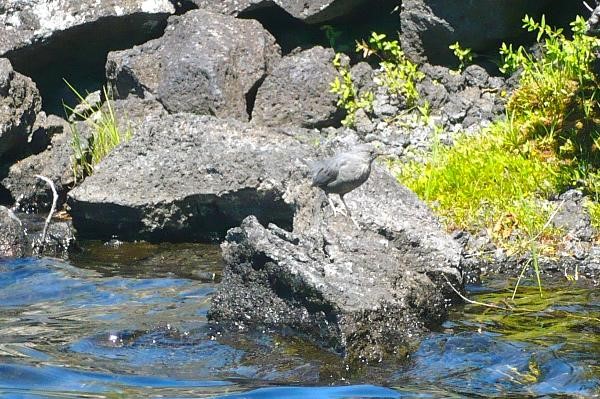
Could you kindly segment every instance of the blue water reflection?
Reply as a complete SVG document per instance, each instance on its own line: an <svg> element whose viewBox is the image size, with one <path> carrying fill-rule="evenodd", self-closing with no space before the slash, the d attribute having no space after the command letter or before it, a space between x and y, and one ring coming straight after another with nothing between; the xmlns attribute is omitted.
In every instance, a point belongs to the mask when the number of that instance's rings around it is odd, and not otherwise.
<svg viewBox="0 0 600 399"><path fill-rule="evenodd" d="M336 355L313 347L301 340L264 333L233 333L229 336L216 335L207 327L206 314L216 282L211 279L193 277L202 264L182 264L177 273L165 272L164 268L146 259L141 263L103 264L96 271L91 261L79 268L77 264L51 259L24 259L20 260L0 260L0 397L37 399L92 396L128 398L212 398L235 399L307 398L344 399L371 398L441 398L473 396L531 396L550 397L573 396L588 397L598 394L599 344L592 325L584 325L582 337L596 337L582 346L545 345L510 339L504 334L477 331L481 323L460 316L445 324L446 332L430 334L406 363L371 365L357 369L347 366ZM203 245L194 256L194 248L186 247L186 258L207 259L210 269L201 276L216 274L214 256ZM598 308L597 299L579 305L569 305L570 310ZM169 260L177 264L177 258L170 254Z"/></svg>

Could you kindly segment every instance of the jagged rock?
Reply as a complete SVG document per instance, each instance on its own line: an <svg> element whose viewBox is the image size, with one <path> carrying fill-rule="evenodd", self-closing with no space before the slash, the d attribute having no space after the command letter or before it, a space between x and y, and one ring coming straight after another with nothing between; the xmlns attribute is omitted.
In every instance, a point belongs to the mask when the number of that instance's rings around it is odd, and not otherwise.
<svg viewBox="0 0 600 399"><path fill-rule="evenodd" d="M14 214L11 210L3 206L0 206L0 257L11 257L15 258L24 256L26 252L26 246L25 231L21 222Z"/></svg>
<svg viewBox="0 0 600 399"><path fill-rule="evenodd" d="M221 285L212 301L208 318L226 326L283 329L291 328L307 335L320 344L344 354L350 360L378 360L391 354L403 357L428 326L437 325L444 319L447 301L453 297L445 277L459 288L463 285L459 269L460 247L445 234L424 204L409 190L399 185L389 173L375 167L368 182L345 196L351 210L361 226L359 231L347 217L339 215L334 218L329 208L323 206L325 196L317 189L311 190L306 180L296 182L289 197L294 199L296 210L293 232L287 232L274 225L265 228L253 217L246 218L240 227L230 230L222 247L226 265Z"/></svg>
<svg viewBox="0 0 600 399"><path fill-rule="evenodd" d="M171 17L163 37L153 40L129 50L110 53L107 62L107 77L117 98L126 98L130 93L142 98L156 98L170 113L187 112L248 120L249 108L258 86L280 58L280 50L273 37L258 22L251 20L242 20L201 10L193 10L181 16Z"/></svg>
<svg viewBox="0 0 600 399"><path fill-rule="evenodd" d="M498 77L492 77L481 67L477 65L470 65L461 74L445 67L426 64L421 68L426 75L425 79L418 84L418 88L423 100L428 101L433 112L437 112L450 124L461 124L464 129L472 126L480 126L490 122L503 114L505 97L501 96L504 80Z"/></svg>
<svg viewBox="0 0 600 399"><path fill-rule="evenodd" d="M283 58L265 80L258 90L252 117L253 122L268 126L294 125L309 128L315 128L333 125L339 125L343 116L337 106L337 96L330 91L330 85L337 76L337 72L332 64L335 54L333 50L318 46L311 49Z"/></svg>
<svg viewBox="0 0 600 399"><path fill-rule="evenodd" d="M358 6L365 3L367 0L310 0L306 1L288 0L190 0L200 8L215 12L236 16L242 13L261 8L277 6L294 17L309 23L320 23L348 15Z"/></svg>
<svg viewBox="0 0 600 399"><path fill-rule="evenodd" d="M194 240L221 237L227 228L243 225L230 231L223 253L228 261L223 282L211 311L211 319L222 325L241 322L251 326L267 325L276 328L292 328L328 346L355 356L372 359L383 355L443 318L446 301L451 295L442 273L460 288L459 247L442 230L424 204L386 172L376 167L367 183L346 196L348 205L363 228L359 231L349 219L341 215L333 217L321 190L310 186L308 160L322 156L318 150L276 131L236 121L188 114L175 114L145 122L132 140L115 149L82 184L68 194L73 222L80 236L91 238L106 238L161 240ZM262 224L275 223L268 229L262 228Z"/></svg>
<svg viewBox="0 0 600 399"><path fill-rule="evenodd" d="M93 144L93 135L95 131L92 123L84 121L70 123L60 117L53 115L46 116L43 112L38 115L35 125L40 136L49 137L50 143L44 151L32 155L21 160L10 166L7 176L0 181L9 192L18 205L19 210L27 212L49 211L52 201L52 191L46 183L35 177L36 174L44 175L53 181L59 196L57 206L60 210L66 199L66 194L76 183L73 165L74 150L72 144L72 128L76 129L80 137L82 148L86 148ZM115 116L117 125L123 135L127 130L133 135L144 120L166 114L166 110L157 102L150 100L144 100L133 97L126 100L117 100L111 103L112 111ZM106 102L103 106L97 105L95 109L100 107L107 116L108 111ZM88 115L91 120L98 118L97 114Z"/></svg>
<svg viewBox="0 0 600 399"><path fill-rule="evenodd" d="M474 52L489 50L499 46L504 41L509 42L514 41L522 34L521 21L524 15L539 16L548 4L549 0L508 0L504 1L486 0L466 3L462 0L404 0L402 4L401 19L401 35L400 42L407 56L414 61L421 63L426 61L437 64L452 65L458 63L448 46L458 41L463 48L471 48Z"/></svg>
<svg viewBox="0 0 600 399"><path fill-rule="evenodd" d="M0 8L0 56L10 52L49 41L55 36L72 28L98 23L109 18L144 17L143 21L149 24L163 20L170 14L174 13L174 8L169 0L155 0L151 1L141 0L84 0L78 1L58 0L31 0L27 1L15 0L7 0Z"/></svg>
<svg viewBox="0 0 600 399"><path fill-rule="evenodd" d="M16 154L8 154L12 151L21 152L31 134L36 115L41 110L41 100L35 84L28 78L14 71L9 60L0 57L0 160L4 157L14 158Z"/></svg>

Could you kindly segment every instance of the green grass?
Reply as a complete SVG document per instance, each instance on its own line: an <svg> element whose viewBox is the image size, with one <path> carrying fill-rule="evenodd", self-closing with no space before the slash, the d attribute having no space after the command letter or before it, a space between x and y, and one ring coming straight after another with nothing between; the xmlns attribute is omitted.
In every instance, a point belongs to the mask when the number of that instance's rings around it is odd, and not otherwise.
<svg viewBox="0 0 600 399"><path fill-rule="evenodd" d="M527 240L541 232L543 238L554 236L558 233L546 223L553 210L546 202L540 200L555 192L555 188L560 181L561 175L556 167L536 157L528 157L518 152L510 150L503 134L502 123L495 125L484 134L474 137L460 137L451 148L438 143L434 145L433 151L426 163L413 162L402 166L398 175L399 180L431 205L446 223L449 229L463 229L475 233L485 228L500 243L525 245Z"/></svg>
<svg viewBox="0 0 600 399"><path fill-rule="evenodd" d="M119 127L119 123L112 104L112 99L108 90L103 87L103 93L106 100L104 104L100 105L89 104L85 98L70 84L65 81L67 85L76 95L82 104L86 105L91 115L77 113L74 109L64 105L67 112L76 114L79 118L84 120L91 128L93 133L91 139L85 140L79 131L75 122L70 124L72 135L71 145L73 150L72 161L72 167L76 182L92 174L96 165L118 145L123 141L127 141L131 138L132 134L130 127L123 130Z"/></svg>

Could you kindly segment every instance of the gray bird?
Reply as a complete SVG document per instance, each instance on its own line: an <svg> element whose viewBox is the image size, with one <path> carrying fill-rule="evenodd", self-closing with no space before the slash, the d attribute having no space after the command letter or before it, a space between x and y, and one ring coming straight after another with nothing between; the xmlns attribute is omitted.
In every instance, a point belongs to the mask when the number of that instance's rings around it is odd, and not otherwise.
<svg viewBox="0 0 600 399"><path fill-rule="evenodd" d="M362 144L352 149L351 151L339 153L329 158L319 161L313 164L312 173L312 186L320 187L327 194L327 198L335 216L336 214L336 209L329 194L333 193L338 194L347 213L339 211L346 216L349 216L357 227L359 226L352 216L344 200L344 195L362 185L369 177L371 170L371 164L377 156L382 155L372 144Z"/></svg>

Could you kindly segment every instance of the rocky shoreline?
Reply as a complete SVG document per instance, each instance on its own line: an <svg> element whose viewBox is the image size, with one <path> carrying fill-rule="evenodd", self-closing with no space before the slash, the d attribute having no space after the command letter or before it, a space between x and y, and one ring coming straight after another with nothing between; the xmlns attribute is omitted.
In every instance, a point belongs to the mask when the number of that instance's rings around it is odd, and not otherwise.
<svg viewBox="0 0 600 399"><path fill-rule="evenodd" d="M459 74L447 65L452 62L447 44L458 41L480 52L490 51L498 41L514 39L523 14L578 12L569 2L509 2L479 7L456 5L443 9L439 1L405 0L399 13L404 51L419 63L426 77L418 84L421 100L432 108L426 119L406 110L401 100L372 83L380 72L363 61L350 67L359 90L374 89L373 112L358 111L354 129L341 126L343 115L329 86L338 73L332 64L335 52L314 42L286 53L281 50L289 46L261 25L261 12L286 12L303 25L321 26L354 17L364 1L316 0L299 9L294 1L121 1L101 0L99 8L83 2L79 10L58 3L36 0L29 7L16 2L0 12L0 176L0 203L13 208L0 207L0 257L19 257L39 254L64 257L77 239L221 242L225 264L224 277L209 314L216 328L245 328L290 329L354 360L377 360L389 355L404 356L418 336L444 321L447 307L458 299L450 284L459 290L480 271L514 271L524 259L507 257L482 234L476 238L463 232L447 234L425 204L381 166L376 167L367 183L345 197L361 229L341 215L334 217L321 190L310 187L309 162L361 143L372 142L402 161L416 158L437 139L449 144L459 132L475 132L504 114L504 98L514 82L490 74L483 66L471 65ZM132 129L133 137L113 150L84 181L77 180L72 170L71 126L75 124L87 146L93 146L93 135L86 121L66 121L42 103L58 98L43 69L68 53L69 44L79 36L102 35L110 29L116 42L90 45L91 59L101 59L120 127ZM558 260L542 260L547 270L578 266L580 274L596 282L600 261L600 248L594 244L592 228L578 192L567 192L555 200L565 205L554 222L570 232L571 242ZM50 209L52 192L35 174L50 177L58 192L59 208L66 207L70 221L53 221L44 246L16 211L43 213ZM477 17L495 7L494 29L487 29L491 21ZM39 54L38 69L27 61ZM136 31L135 40L124 40L130 30Z"/></svg>

